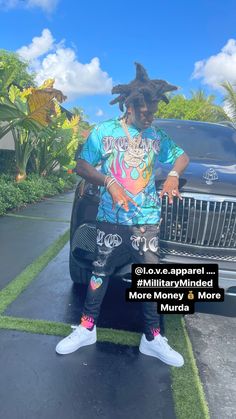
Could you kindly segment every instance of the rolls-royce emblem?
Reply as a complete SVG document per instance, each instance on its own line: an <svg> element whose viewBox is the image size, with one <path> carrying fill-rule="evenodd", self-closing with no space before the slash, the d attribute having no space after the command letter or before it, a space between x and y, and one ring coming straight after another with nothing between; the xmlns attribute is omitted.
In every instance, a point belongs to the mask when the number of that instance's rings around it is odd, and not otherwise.
<svg viewBox="0 0 236 419"><path fill-rule="evenodd" d="M218 179L218 177L217 172L212 168L210 168L204 173L203 177L206 181L206 184L210 185L214 183L212 182Z"/></svg>

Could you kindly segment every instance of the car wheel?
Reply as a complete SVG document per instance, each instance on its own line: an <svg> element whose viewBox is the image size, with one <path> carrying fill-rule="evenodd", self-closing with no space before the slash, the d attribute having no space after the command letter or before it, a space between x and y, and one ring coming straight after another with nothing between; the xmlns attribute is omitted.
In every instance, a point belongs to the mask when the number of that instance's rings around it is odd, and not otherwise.
<svg viewBox="0 0 236 419"><path fill-rule="evenodd" d="M90 281L91 273L89 270L79 267L78 266L74 260L74 259L70 252L69 261L69 269L71 278L74 283L84 285L88 285L89 281Z"/></svg>

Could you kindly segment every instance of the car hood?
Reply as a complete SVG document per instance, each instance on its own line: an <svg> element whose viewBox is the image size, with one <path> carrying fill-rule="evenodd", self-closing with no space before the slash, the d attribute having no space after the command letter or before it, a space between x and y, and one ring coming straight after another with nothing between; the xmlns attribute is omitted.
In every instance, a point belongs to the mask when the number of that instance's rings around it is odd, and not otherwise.
<svg viewBox="0 0 236 419"><path fill-rule="evenodd" d="M207 162L199 161L191 161L188 166L180 177L179 188L182 192L190 192L206 193L232 196L236 197L236 165L231 162L225 162L217 161ZM158 190L162 189L163 182L165 181L168 173L173 167L173 165L165 164L160 164L157 169L155 178L156 184Z"/></svg>

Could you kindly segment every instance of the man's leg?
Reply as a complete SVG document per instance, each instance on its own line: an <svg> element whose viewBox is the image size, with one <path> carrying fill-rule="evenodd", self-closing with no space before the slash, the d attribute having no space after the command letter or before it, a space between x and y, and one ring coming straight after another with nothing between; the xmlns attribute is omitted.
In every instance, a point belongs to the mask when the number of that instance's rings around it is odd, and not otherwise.
<svg viewBox="0 0 236 419"><path fill-rule="evenodd" d="M160 258L159 255L159 224L157 225L152 225L136 226L131 229L132 233L130 236L130 244L132 251L133 263L142 263L155 264L159 263ZM144 332L147 340L153 340L160 332L160 316L157 312L157 303L148 301L148 302L143 301L141 304L143 313L144 321Z"/></svg>
<svg viewBox="0 0 236 419"><path fill-rule="evenodd" d="M142 336L139 347L140 352L146 355L152 356L157 358L169 365L180 367L184 365L184 360L181 354L172 349L167 342L169 340L160 334L160 317L157 311L157 303L153 302L142 302L142 306L145 326L144 327L144 333ZM143 263L154 264L159 263L159 230L160 225L145 225L147 226L134 227L130 238L133 251L133 259L135 263Z"/></svg>
<svg viewBox="0 0 236 419"><path fill-rule="evenodd" d="M123 238L123 234L117 225L99 222L97 224L97 251L95 260L93 263L93 269L91 278L88 286L86 298L82 312L81 325L91 330L92 330L98 319L102 303L108 287L110 277L114 271L117 263L120 259L127 251Z"/></svg>
<svg viewBox="0 0 236 419"><path fill-rule="evenodd" d="M87 293L81 316L80 325L76 327L74 332L60 342L59 343L56 348L56 352L60 354L67 354L73 352L83 346L85 346L96 342L96 325L102 302L108 287L109 279L114 270L117 262L127 250L122 238L118 231L116 226L108 223L98 223L97 234L97 247L96 256L93 265L92 275L88 286Z"/></svg>
<svg viewBox="0 0 236 419"><path fill-rule="evenodd" d="M91 330L97 322L100 312L101 306L109 284L109 279L111 274L107 274L104 268L109 259L110 261L110 267L112 267L112 249L107 249L103 245L101 249L99 246L97 253L96 260L95 260L91 278L87 289L87 293L82 312L81 321L81 325Z"/></svg>

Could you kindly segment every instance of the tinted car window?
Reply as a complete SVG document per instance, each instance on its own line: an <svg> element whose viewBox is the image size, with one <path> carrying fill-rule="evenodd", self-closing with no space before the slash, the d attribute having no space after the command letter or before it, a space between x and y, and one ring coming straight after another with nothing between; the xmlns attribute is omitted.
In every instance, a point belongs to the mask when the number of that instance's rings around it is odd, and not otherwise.
<svg viewBox="0 0 236 419"><path fill-rule="evenodd" d="M154 124L167 132L167 133L179 146L183 148L190 158L198 159L231 161L236 163L236 130L230 127L214 124L186 121L160 121L156 120Z"/></svg>

